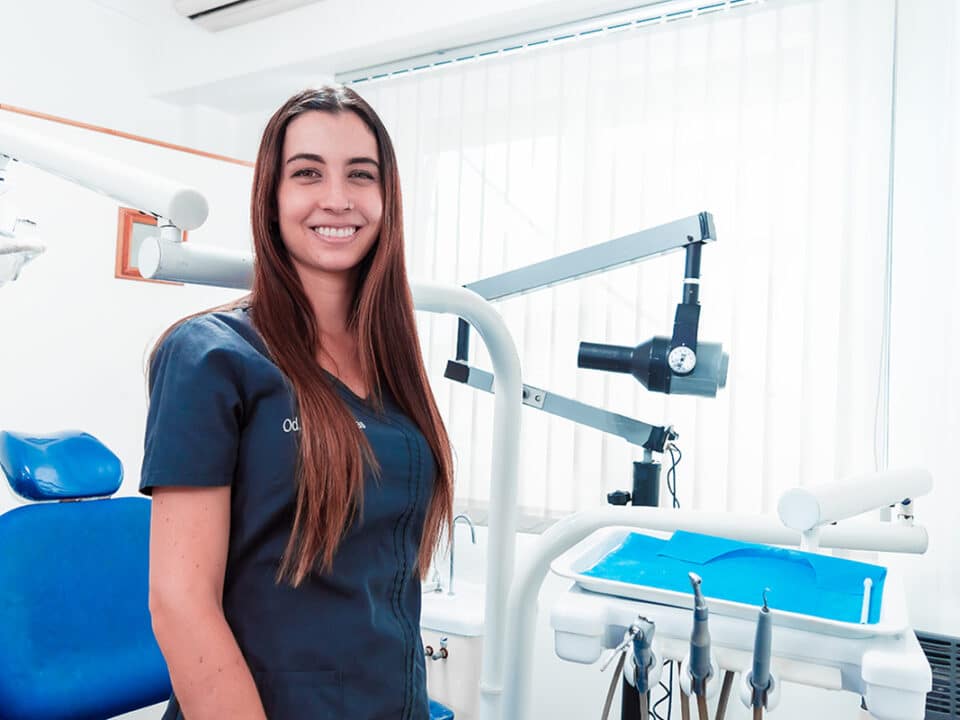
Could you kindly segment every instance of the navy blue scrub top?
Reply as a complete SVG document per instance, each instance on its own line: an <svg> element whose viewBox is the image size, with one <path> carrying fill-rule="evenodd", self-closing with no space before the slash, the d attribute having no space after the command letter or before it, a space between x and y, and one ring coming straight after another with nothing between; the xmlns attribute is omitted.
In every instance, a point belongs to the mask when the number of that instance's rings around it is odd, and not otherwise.
<svg viewBox="0 0 960 720"><path fill-rule="evenodd" d="M427 720L429 715L420 627L421 587L415 565L435 475L435 462L424 436L387 396L382 414L330 375L330 380L368 439L382 471L379 480L366 473L362 514L340 542L331 573L315 571L297 588L274 581L292 528L296 498L295 474L300 424L289 383L271 359L246 309L204 314L181 324L160 346L153 360L141 491L163 486L231 486L231 521L223 600L224 614L252 672L269 720ZM176 698L172 698L163 720L182 720Z"/></svg>

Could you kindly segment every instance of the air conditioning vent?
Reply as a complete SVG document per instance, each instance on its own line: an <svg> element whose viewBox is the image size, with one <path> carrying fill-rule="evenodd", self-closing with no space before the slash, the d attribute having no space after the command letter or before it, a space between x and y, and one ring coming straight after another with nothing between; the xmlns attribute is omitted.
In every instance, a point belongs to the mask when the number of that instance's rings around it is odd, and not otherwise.
<svg viewBox="0 0 960 720"><path fill-rule="evenodd" d="M926 720L960 720L960 638L921 632L916 632L918 639L931 667L933 688L927 696L926 709Z"/></svg>
<svg viewBox="0 0 960 720"><path fill-rule="evenodd" d="M173 0L173 6L178 13L210 31L217 31L254 21L318 1L319 0Z"/></svg>

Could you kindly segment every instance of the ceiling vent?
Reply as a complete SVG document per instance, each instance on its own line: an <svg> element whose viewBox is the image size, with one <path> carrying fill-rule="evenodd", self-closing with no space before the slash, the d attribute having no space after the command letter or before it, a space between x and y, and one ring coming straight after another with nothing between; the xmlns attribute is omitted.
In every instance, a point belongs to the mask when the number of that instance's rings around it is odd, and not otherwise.
<svg viewBox="0 0 960 720"><path fill-rule="evenodd" d="M274 15L318 1L313 0L173 0L173 5L177 13L189 19L209 31L219 31Z"/></svg>

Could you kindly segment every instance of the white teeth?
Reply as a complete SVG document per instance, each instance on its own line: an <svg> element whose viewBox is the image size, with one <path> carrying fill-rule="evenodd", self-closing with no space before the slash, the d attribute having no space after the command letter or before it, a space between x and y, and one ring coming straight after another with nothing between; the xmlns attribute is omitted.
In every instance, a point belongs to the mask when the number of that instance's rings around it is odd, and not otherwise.
<svg viewBox="0 0 960 720"><path fill-rule="evenodd" d="M344 238L351 236L357 231L357 227L342 227L344 228L326 227L322 226L313 228L314 232L325 237Z"/></svg>

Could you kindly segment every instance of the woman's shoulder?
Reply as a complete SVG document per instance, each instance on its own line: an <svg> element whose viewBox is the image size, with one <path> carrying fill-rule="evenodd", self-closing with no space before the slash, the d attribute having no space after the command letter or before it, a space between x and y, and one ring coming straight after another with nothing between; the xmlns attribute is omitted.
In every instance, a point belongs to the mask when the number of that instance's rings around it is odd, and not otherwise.
<svg viewBox="0 0 960 720"><path fill-rule="evenodd" d="M155 365L167 359L177 358L181 362L204 362L213 359L241 364L264 357L266 350L261 338L252 324L247 307L239 307L230 309L209 311L189 317L173 326L157 344L153 359Z"/></svg>
<svg viewBox="0 0 960 720"><path fill-rule="evenodd" d="M191 316L175 324L166 334L158 344L158 349L188 348L201 349L229 349L246 350L253 340L258 342L259 338L250 320L247 308L242 307L224 310L214 310Z"/></svg>

